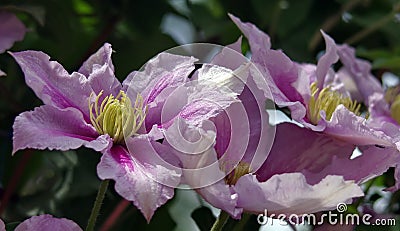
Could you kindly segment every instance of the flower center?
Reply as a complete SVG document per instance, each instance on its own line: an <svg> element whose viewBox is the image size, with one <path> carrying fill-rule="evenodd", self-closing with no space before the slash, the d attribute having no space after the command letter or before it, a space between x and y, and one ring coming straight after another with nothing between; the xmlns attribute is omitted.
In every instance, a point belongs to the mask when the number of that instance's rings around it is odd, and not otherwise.
<svg viewBox="0 0 400 231"><path fill-rule="evenodd" d="M225 178L225 182L230 185L235 185L239 179L241 177L251 172L250 169L250 164L243 162L239 162L239 163Z"/></svg>
<svg viewBox="0 0 400 231"><path fill-rule="evenodd" d="M391 116L399 125L400 123L400 86L395 86L397 87L392 87L386 90L385 99L389 104L390 106Z"/></svg>
<svg viewBox="0 0 400 231"><path fill-rule="evenodd" d="M308 106L308 117L311 122L315 125L317 125L320 119L320 111L325 111L326 117L329 121L331 119L332 115L335 110L337 106L341 104L358 116L360 115L360 111L361 105L356 100L352 101L350 97L346 97L339 93L331 90L329 86L320 90L317 86L317 82L313 82L310 87L311 91L311 97Z"/></svg>
<svg viewBox="0 0 400 231"><path fill-rule="evenodd" d="M115 97L111 94L105 97L99 105L100 98L103 94L102 90L97 96L93 104L90 100L93 94L92 92L89 102L90 119L92 124L99 134L108 134L113 139L114 143L122 143L124 140L124 136L128 137L136 134L144 121L146 114L147 106L144 107L144 100L140 94L137 95L134 106L132 107L131 101L127 95L122 91Z"/></svg>

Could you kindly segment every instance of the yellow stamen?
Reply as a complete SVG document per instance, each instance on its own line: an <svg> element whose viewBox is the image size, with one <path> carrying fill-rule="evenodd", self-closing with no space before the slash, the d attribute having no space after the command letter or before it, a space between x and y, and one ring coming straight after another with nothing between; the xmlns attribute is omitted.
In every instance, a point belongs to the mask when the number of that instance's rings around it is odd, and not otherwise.
<svg viewBox="0 0 400 231"><path fill-rule="evenodd" d="M239 162L239 163L225 178L225 182L230 185L235 185L239 179L241 177L251 172L250 165L250 164L243 162Z"/></svg>
<svg viewBox="0 0 400 231"><path fill-rule="evenodd" d="M145 118L147 110L147 105L144 107L144 100L140 94L137 95L133 108L130 100L123 91L120 91L118 95L115 97L111 94L103 99L99 107L99 101L104 92L102 90L96 97L94 103L90 101L94 93L92 93L89 102L90 119L92 124L99 134L109 134L115 143L120 143L124 141L124 137L127 137L138 134L136 132L139 130Z"/></svg>
<svg viewBox="0 0 400 231"><path fill-rule="evenodd" d="M311 91L311 97L308 104L308 117L311 122L315 125L319 123L320 117L320 111L325 111L327 121L331 119L333 113L337 107L337 106L341 104L354 113L359 116L360 112L361 104L354 100L354 101L349 97L343 95L337 92L331 90L330 87L323 88L321 91L317 86L317 82L313 82L310 87Z"/></svg>
<svg viewBox="0 0 400 231"><path fill-rule="evenodd" d="M385 97L384 97L386 101L387 101L389 105L393 104L396 100L397 96L400 95L400 86L394 86L396 87L391 87L386 90Z"/></svg>
<svg viewBox="0 0 400 231"><path fill-rule="evenodd" d="M389 88L386 90L385 99L388 103L390 106L391 117L399 124L400 124L400 86L395 86L397 87L393 87Z"/></svg>

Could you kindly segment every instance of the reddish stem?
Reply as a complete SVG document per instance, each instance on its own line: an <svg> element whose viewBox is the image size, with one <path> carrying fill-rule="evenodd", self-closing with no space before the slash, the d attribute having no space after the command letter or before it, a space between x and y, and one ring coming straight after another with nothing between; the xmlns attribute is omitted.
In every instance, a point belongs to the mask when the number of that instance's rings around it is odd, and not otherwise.
<svg viewBox="0 0 400 231"><path fill-rule="evenodd" d="M128 206L131 203L123 198L115 208L111 214L103 224L101 228L100 227L100 231L107 231L111 229L114 225L122 213Z"/></svg>
<svg viewBox="0 0 400 231"><path fill-rule="evenodd" d="M17 166L12 175L1 199L0 208L0 215L2 214L8 204L9 201L11 197L14 193L17 187L24 172L25 168L29 161L32 156L32 150L25 150L23 154L17 165Z"/></svg>

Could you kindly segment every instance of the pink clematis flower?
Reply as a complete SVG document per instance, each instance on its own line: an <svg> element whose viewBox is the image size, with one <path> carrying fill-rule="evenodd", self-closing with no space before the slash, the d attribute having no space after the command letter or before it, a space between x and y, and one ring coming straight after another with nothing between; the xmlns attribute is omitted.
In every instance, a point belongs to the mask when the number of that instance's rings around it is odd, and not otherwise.
<svg viewBox="0 0 400 231"><path fill-rule="evenodd" d="M303 201L301 197L308 194L298 190L288 190L294 194L280 191L283 196L279 198L272 197L271 188L279 189L278 185L290 188L298 184L294 182L286 184L281 178L272 186L267 183L279 174L294 173L301 173L297 182L301 182L316 186L332 176L338 176L349 183L359 184L373 177L381 175L390 167L396 166L400 159L396 146L396 142L386 133L372 124L373 119L366 119L360 115L360 107L358 103L350 98L352 92L347 91L342 81L344 73L350 74L359 79L355 81L360 89L367 89L371 92L380 92L378 83L369 72L367 62L354 59L354 51L347 46L338 46L330 37L323 33L327 47L326 52L320 59L317 65L307 64L300 64L293 62L281 51L271 49L269 37L253 25L249 23L242 23L238 18L231 16L233 20L249 40L252 53L252 60L261 71L272 92L274 102L279 106L289 108L291 112L291 118L301 124L302 128L292 124L279 124L275 141L267 160L255 174L246 181L239 179L235 187L242 185L241 194L238 190L239 198L238 202L251 211L254 206L259 209L263 203L255 202L250 199L256 197L246 196L253 192L259 192L259 196L264 198L265 203L271 205L274 212L274 203L282 207L278 211L285 211L285 208L298 209L300 205L291 204L291 197L301 196L294 202ZM340 58L344 67L336 74L331 67ZM367 98L368 93L362 92L358 95L368 105L372 100ZM251 183L257 180L265 183L257 189L251 188ZM350 158L356 146L363 154L355 158ZM354 186L352 196L362 196L361 189L356 193ZM260 194L264 190L268 190L267 196ZM335 195L341 195L340 191L336 191ZM323 195L329 195L328 191Z"/></svg>
<svg viewBox="0 0 400 231"><path fill-rule="evenodd" d="M78 71L70 74L57 62L49 60L49 56L41 52L30 51L11 53L25 74L27 84L45 104L32 111L21 113L16 119L14 125L13 152L26 148L68 150L84 146L103 153L97 168L98 176L102 179L112 179L116 181L115 190L126 199L132 201L149 221L157 208L173 197L175 188L180 182L181 170L169 147L157 141L163 139L163 133L173 122L175 118L183 118L194 123L198 123L218 113L222 108L206 104L204 100L209 100L215 97L223 100L228 105L236 100L234 96L229 95L225 97L221 89L225 86L213 86L209 87L205 84L188 83L188 76L194 69L195 58L162 53L149 61L143 71L131 73L121 85L114 75L114 67L111 61L111 45L105 44L100 50L89 58ZM163 106L170 93L177 88L185 92L183 107L178 110ZM205 81L214 76L209 73L222 72L213 68L205 68L200 71L198 78ZM161 121L161 111L167 112L169 120Z"/></svg>
<svg viewBox="0 0 400 231"><path fill-rule="evenodd" d="M359 183L380 174L387 169L386 165L378 165L375 161L392 161L397 157L391 153L379 154L373 161L366 161L370 155L379 152L380 148L374 146L364 147L364 156L351 161L349 157L356 146L293 124L279 124L276 129L269 124L269 117L265 109L265 91L260 89L259 86L269 87L256 74L256 70L250 68L250 75L247 79L245 88L238 97L239 101L231 104L224 112L210 119L216 128L207 130L207 126L198 127L190 129L185 127L183 134L177 129L171 129L167 131L167 137L184 137L185 140L195 142L199 150L198 155L189 155L182 151L178 156L182 162L184 182L193 188L207 201L214 206L228 212L233 218L240 218L242 212L262 214L266 208L270 213L279 214L302 214L334 209L338 203L345 202L350 203L354 197L364 196ZM232 59L232 55L225 55L233 52L224 51L214 59L212 63L233 69L237 68L243 63L243 59ZM240 53L241 40L229 47ZM179 150L191 150L192 142L187 142ZM207 140L214 140L215 137L215 143L208 147Z"/></svg>
<svg viewBox="0 0 400 231"><path fill-rule="evenodd" d="M339 60L338 50L334 41L327 35L323 33L326 44L326 52L319 60L317 65L309 64L301 64L291 61L282 51L271 49L270 41L268 36L253 25L249 23L243 23L237 18L231 15L232 19L242 31L249 40L252 53L252 60L263 73L268 83L274 97L274 102L281 107L288 107L291 112L291 118L304 126L314 131L326 133L354 144L363 145L375 144L390 147L391 143L383 133L366 126L366 119L360 115L360 104L350 98L350 94L345 88L339 77L330 66ZM349 66L348 60L341 58L342 61L345 66Z"/></svg>
<svg viewBox="0 0 400 231"><path fill-rule="evenodd" d="M82 231L82 230L76 223L71 220L64 218L56 218L51 215L45 214L46 215L34 216L24 221L18 225L15 229L15 231L70 231ZM0 231L5 231L4 224L2 220L0 218Z"/></svg>
<svg viewBox="0 0 400 231"><path fill-rule="evenodd" d="M209 139L216 136L216 142L212 147L203 151L200 156L179 155L184 167L191 169L205 169L201 174L194 171L182 171L185 182L196 190L210 204L227 212L236 219L244 211L261 215L266 208L270 214L302 214L334 209L340 202L351 203L352 198L364 195L360 185L367 180L380 175L400 160L398 153L388 136L368 125L365 118L358 114L359 107L356 102L352 101L330 66L338 59L334 42L326 34L327 52L320 60L318 65L300 64L293 62L280 51L270 49L269 37L251 24L245 24L231 16L248 38L252 51L252 60L257 68L261 71L264 81L252 76L248 78L244 90L239 97L240 102L231 104L224 112L212 119L216 128L213 133L204 126L197 132L191 132L187 128L182 136L189 141L193 141L200 134ZM293 119L302 124L303 128L291 123L278 124L276 128L275 141L271 142L274 133L268 122L268 115L265 110L265 99L273 99L278 106L288 106L291 110ZM233 69L239 65L230 60L225 63L223 58L216 58L216 63ZM350 158L356 146L362 152L361 156ZM244 110L248 117L246 122L240 115L240 110ZM178 136L179 130L170 130L172 138ZM240 52L240 40L232 48ZM324 104L321 100L330 98L331 105ZM218 57L228 57L222 54Z"/></svg>
<svg viewBox="0 0 400 231"><path fill-rule="evenodd" d="M369 98L369 107L371 120L369 124L376 129L382 131L387 135L391 137L397 148L400 152L400 121L399 123L400 114L398 110L398 106L399 99L398 94L399 90L398 86L391 88L387 89L386 93L373 93ZM394 162L396 168L395 171L395 175L396 184L392 187L388 189L392 191L397 191L400 187L400 162Z"/></svg>
<svg viewBox="0 0 400 231"><path fill-rule="evenodd" d="M22 40L27 30L23 23L13 14L5 11L0 11L0 53L4 53L7 49L11 48L14 43L14 42Z"/></svg>
<svg viewBox="0 0 400 231"><path fill-rule="evenodd" d="M356 57L354 48L346 45L337 46L339 56L342 60L346 60L343 68L346 70L345 77L356 83L355 91L369 108L370 119L367 123L373 128L382 132L391 138L393 143L395 144L398 150L400 150L400 96L400 86L391 87L385 90L382 86L371 73L371 65L368 61L360 59ZM400 162L395 162L396 168L395 174L396 184L389 189L393 191L400 189Z"/></svg>
<svg viewBox="0 0 400 231"><path fill-rule="evenodd" d="M349 73L354 76L365 76L369 81L356 80L356 84L361 88L379 92L379 84L368 71L368 64L354 60L354 51L349 50L347 46L337 46L333 39L323 33L326 45L326 52L319 60L317 65L309 64L300 64L292 61L281 51L271 49L269 37L253 25L249 23L243 23L237 18L231 15L232 19L249 40L252 53L252 60L263 73L271 89L276 104L281 107L288 107L291 112L291 118L306 128L316 132L320 132L326 135L363 149L377 146L381 148L380 153L385 152L397 156L396 152L392 150L397 147L392 138L372 125L370 120L361 115L359 103L351 99L351 92L347 91L342 79L344 73ZM394 157L380 163L385 169L395 166ZM340 59L344 67L337 73L330 67ZM376 155L369 155L370 161L382 154ZM366 98L366 93L362 93L360 97Z"/></svg>
<svg viewBox="0 0 400 231"><path fill-rule="evenodd" d="M11 48L14 43L14 42L22 40L27 30L23 23L13 14L5 11L0 11L0 53L4 53L7 49ZM0 76L7 75L2 71L0 70Z"/></svg>
<svg viewBox="0 0 400 231"><path fill-rule="evenodd" d="M225 176L237 166L244 155L249 164L253 159L261 164L268 151L268 147L272 142L274 130L268 128L268 116L264 109L265 105L263 101L255 99L255 95L264 94L256 88L253 77L257 71L241 53L237 52L241 44L241 40L229 47L225 48L212 60L211 64L232 70L238 78L232 78L230 89L236 89L235 93L239 93L237 100L223 107L224 111L209 117L210 120L203 120L199 126L193 126L184 116L185 121L176 120L166 132L166 140L175 150L182 164L183 182L196 190L209 203L230 213L232 217L239 218L243 210L237 206L237 198L228 185L224 180ZM213 101L218 105L222 105L225 100ZM214 84L219 84L218 79L214 79ZM225 153L231 153L236 152L232 156ZM264 142L260 145L260 138Z"/></svg>

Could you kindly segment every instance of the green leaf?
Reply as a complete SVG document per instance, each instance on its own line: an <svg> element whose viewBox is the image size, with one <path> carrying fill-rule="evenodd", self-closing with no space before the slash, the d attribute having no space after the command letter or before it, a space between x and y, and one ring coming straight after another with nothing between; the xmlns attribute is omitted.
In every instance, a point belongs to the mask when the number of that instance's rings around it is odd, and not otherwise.
<svg viewBox="0 0 400 231"><path fill-rule="evenodd" d="M6 231L11 231L15 229L21 222L10 222L12 223L8 223L5 225Z"/></svg>
<svg viewBox="0 0 400 231"><path fill-rule="evenodd" d="M395 57L385 58L379 58L373 61L373 63L372 67L375 69L381 68L394 69L400 69L400 56L393 56Z"/></svg>
<svg viewBox="0 0 400 231"><path fill-rule="evenodd" d="M173 230L176 228L176 224L170 215L168 209L169 202L165 205L159 207L154 214L149 224L145 219L142 214L133 204L129 205L128 209L118 218L118 222L111 230L139 230L143 231L162 230ZM110 213L104 209L102 213L108 215L101 218L104 220ZM109 202L105 201L105 205ZM114 202L113 206L117 205ZM99 221L100 224L104 222Z"/></svg>
<svg viewBox="0 0 400 231"><path fill-rule="evenodd" d="M359 49L357 49L357 56L358 56L373 60L375 59L389 57L391 56L391 53L386 50L382 49L373 49L369 50L361 48Z"/></svg>
<svg viewBox="0 0 400 231"><path fill-rule="evenodd" d="M207 207L201 207L196 209L192 212L191 216L196 223L198 227L201 231L206 231L210 230L212 226L216 219L212 213L211 209Z"/></svg>
<svg viewBox="0 0 400 231"><path fill-rule="evenodd" d="M44 8L40 6L30 5L18 5L20 6L12 5L8 5L10 6L1 7L1 9L14 11L18 11L26 13L33 17L41 26L44 26L45 22L45 10Z"/></svg>

